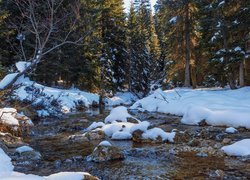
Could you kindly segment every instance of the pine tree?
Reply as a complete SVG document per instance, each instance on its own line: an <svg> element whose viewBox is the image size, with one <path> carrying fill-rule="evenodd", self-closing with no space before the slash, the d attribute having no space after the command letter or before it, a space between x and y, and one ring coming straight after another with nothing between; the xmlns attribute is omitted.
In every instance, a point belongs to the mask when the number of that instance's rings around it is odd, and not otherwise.
<svg viewBox="0 0 250 180"><path fill-rule="evenodd" d="M103 89L111 92L120 91L124 90L126 84L127 76L128 61L126 47L125 17L124 9L122 0L103 0L102 9L101 21L102 41L103 46L102 49L102 54L100 58L101 67L101 71L102 75L101 80L104 85Z"/></svg>

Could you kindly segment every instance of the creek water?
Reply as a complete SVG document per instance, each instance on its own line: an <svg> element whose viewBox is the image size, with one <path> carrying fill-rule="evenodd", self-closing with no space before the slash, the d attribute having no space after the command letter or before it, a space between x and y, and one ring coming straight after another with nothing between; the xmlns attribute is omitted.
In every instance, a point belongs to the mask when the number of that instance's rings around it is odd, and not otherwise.
<svg viewBox="0 0 250 180"><path fill-rule="evenodd" d="M130 141L115 141L109 140L113 145L123 149L127 157L123 160L119 160L102 163L87 162L86 157L92 152L95 147L102 140L98 140L89 142L85 141L73 142L69 140L69 136L83 133L85 128L95 121L103 121L110 111L105 111L101 112L95 110L82 113L72 114L60 119L52 118L44 118L35 123L35 126L30 129L30 135L23 140L42 154L42 160L31 162L16 160L15 165L15 171L17 171L29 174L46 175L63 171L81 171L88 172L102 179L195 179L208 179L222 177L225 179L246 179L250 178L250 158L243 159L224 156L197 156L197 152L191 151L184 151L177 154L172 152L174 148L181 148L187 145L187 143L173 144L169 143L159 144L137 143ZM174 129L183 130L188 130L191 132L199 132L204 128L209 129L209 137L214 144L220 140L216 140L217 136L222 133L225 129L224 127L211 127L189 126L181 124L179 117L156 113L149 114L134 112L134 115L141 120L146 120L151 122L152 126L159 127L168 132ZM243 129L240 133L233 135L223 135L235 140L250 137L250 132Z"/></svg>

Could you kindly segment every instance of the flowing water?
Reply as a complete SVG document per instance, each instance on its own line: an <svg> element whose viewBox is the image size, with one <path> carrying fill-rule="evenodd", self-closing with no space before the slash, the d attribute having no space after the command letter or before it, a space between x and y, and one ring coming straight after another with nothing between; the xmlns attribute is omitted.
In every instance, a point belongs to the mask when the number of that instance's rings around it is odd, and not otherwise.
<svg viewBox="0 0 250 180"><path fill-rule="evenodd" d="M246 179L250 178L250 158L238 158L223 156L197 156L197 152L191 151L184 151L177 154L172 152L174 148L181 148L187 145L187 143L173 144L168 143L162 144L155 144L135 143L131 141L111 141L112 144L124 150L126 154L125 160L120 160L101 163L88 162L86 158L100 141L95 141L89 142L85 141L73 142L67 138L71 135L83 133L85 128L89 126L94 121L103 121L109 112L90 111L82 114L73 114L61 119L51 119L53 118L42 119L32 128L29 136L25 138L25 142L36 150L40 152L43 158L38 161L30 161L18 159L14 160L15 170L20 172L41 175L47 175L62 171L85 171L102 179L191 179L211 179L224 177L224 179ZM211 144L216 144L216 140L222 136L229 136L222 133L226 128L210 127L189 126L180 124L180 117L154 113L148 114L142 114L135 112L136 117L142 120L147 120L151 122L153 126L160 127L166 131L171 131L172 129L185 130L192 132L200 132L204 128L209 129L209 134L206 138L211 140ZM234 135L230 135L229 138L236 140L250 137L250 132L244 129L239 133Z"/></svg>

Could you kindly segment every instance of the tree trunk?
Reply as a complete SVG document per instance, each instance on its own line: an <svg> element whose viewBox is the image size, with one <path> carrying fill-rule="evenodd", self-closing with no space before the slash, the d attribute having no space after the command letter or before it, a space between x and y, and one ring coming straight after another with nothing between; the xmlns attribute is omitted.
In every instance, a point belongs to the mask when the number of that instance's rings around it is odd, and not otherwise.
<svg viewBox="0 0 250 180"><path fill-rule="evenodd" d="M197 86L197 81L196 74L196 70L194 65L191 65L191 76L192 86L194 90Z"/></svg>
<svg viewBox="0 0 250 180"><path fill-rule="evenodd" d="M243 87L245 85L244 78L244 61L242 61L240 62L239 73L239 81L240 87Z"/></svg>
<svg viewBox="0 0 250 180"><path fill-rule="evenodd" d="M186 50L185 61L185 80L184 85L185 87L189 87L191 86L190 77L190 30L189 13L189 2L187 2L185 9L185 46Z"/></svg>

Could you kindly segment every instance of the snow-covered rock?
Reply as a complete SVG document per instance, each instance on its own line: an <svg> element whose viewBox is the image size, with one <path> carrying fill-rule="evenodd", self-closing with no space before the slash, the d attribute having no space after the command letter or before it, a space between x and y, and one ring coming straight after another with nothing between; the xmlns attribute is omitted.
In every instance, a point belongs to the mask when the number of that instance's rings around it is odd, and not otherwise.
<svg viewBox="0 0 250 180"><path fill-rule="evenodd" d="M112 146L110 142L106 141L101 141L103 142L100 142L98 146Z"/></svg>
<svg viewBox="0 0 250 180"><path fill-rule="evenodd" d="M33 151L34 149L29 146L22 146L18 148L17 147L16 152L18 152L20 154L24 152Z"/></svg>
<svg viewBox="0 0 250 180"><path fill-rule="evenodd" d="M105 123L111 123L115 121L120 122L127 122L128 117L129 118L132 118L132 116L128 113L127 108L123 106L118 106L120 107L117 107L111 110L110 114L105 118Z"/></svg>
<svg viewBox="0 0 250 180"><path fill-rule="evenodd" d="M222 147L222 151L224 151L227 155L232 156L246 156L250 155L250 139L246 139L239 141L231 145L226 146Z"/></svg>
<svg viewBox="0 0 250 180"><path fill-rule="evenodd" d="M218 88L210 89L198 89L194 90L190 89L176 89L163 91L159 90L155 91L153 94L134 103L130 108L152 112L170 113L176 115L183 116L182 121L183 123L188 124L198 125L202 120L205 120L207 124L219 126L240 127L244 127L250 129L250 87L246 87L235 90L222 89Z"/></svg>
<svg viewBox="0 0 250 180"><path fill-rule="evenodd" d="M118 148L113 146L107 141L103 141L95 148L91 155L90 154L87 158L88 161L99 162L103 162L113 160L124 159L125 157L124 152Z"/></svg>
<svg viewBox="0 0 250 180"><path fill-rule="evenodd" d="M232 134L238 132L238 130L233 127L228 127L230 128L226 128L225 132L228 133Z"/></svg>

